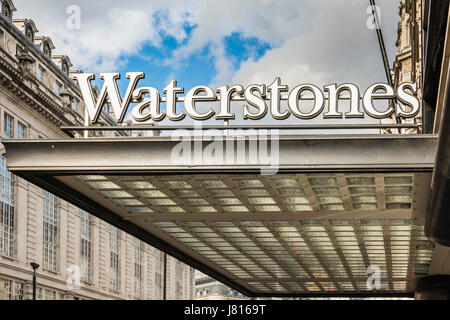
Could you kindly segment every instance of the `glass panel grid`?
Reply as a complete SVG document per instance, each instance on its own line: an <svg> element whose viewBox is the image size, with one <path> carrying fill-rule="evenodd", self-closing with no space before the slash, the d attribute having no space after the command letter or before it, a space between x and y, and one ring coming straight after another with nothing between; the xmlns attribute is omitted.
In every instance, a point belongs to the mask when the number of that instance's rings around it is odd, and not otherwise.
<svg viewBox="0 0 450 320"><path fill-rule="evenodd" d="M384 274L390 269L394 278L401 279L406 277L408 270L409 245L412 231L409 225L395 224L388 226L389 258L384 241L385 237L381 222L374 220L340 220L330 221L329 231L334 239L328 238L328 233L319 220L299 221L304 232L303 237L289 221L278 221L272 225L280 239L258 221L244 221L240 222L257 241L257 245L243 233L221 228L234 228L233 222L211 220L210 225L214 225L215 230L169 232L176 240L189 246L212 261L223 261L225 255L234 263L226 268L237 276L250 273L254 276L270 276L271 273L284 276L313 275L319 278L352 276L367 277L365 261L380 266ZM138 194L148 200L155 212L168 212L205 213L205 217L224 213L243 214L286 212L291 215L296 212L304 212L310 216L316 212L355 210L380 210L379 201L386 202L386 209L411 209L413 176L397 175L381 177L349 175L345 177L292 175L285 177L231 178L219 175L214 178L207 176L183 180L170 180L166 177L148 177L154 190L138 189L135 184L130 195ZM115 191L128 191L120 188L126 181L122 181L118 189L101 183L115 182L99 179L86 182L102 184L93 187L119 201L138 200ZM417 272L425 272L433 250L425 246L420 246L418 241L417 254L414 261ZM314 282L320 290L331 290L330 281ZM352 282L347 286L338 281L337 290L352 290ZM258 259L269 254L273 261L265 261ZM166 193L157 189L162 185L171 190ZM299 261L307 268L308 273L300 267ZM217 232L223 232L226 237L222 239ZM135 208L146 208L142 203ZM388 284L393 291L394 283ZM288 288L287 284L283 284L281 288ZM354 229L354 222L360 226ZM134 208L128 201L129 209ZM358 243L362 239L361 248Z"/></svg>

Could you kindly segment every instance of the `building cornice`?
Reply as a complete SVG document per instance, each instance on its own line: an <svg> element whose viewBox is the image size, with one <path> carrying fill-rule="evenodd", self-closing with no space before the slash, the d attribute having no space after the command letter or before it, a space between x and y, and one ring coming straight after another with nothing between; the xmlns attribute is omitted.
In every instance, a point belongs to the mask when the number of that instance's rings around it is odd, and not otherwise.
<svg viewBox="0 0 450 320"><path fill-rule="evenodd" d="M47 57L41 50L36 47L36 44L31 41L11 22L7 20L4 16L0 14L0 25L6 28L24 45L26 45L28 50L29 50L38 57L45 62L47 67L59 77L65 80L65 84L69 85L71 90L75 91L81 97L81 93L78 87L75 83L73 79L72 79L67 75L53 62L51 58Z"/></svg>
<svg viewBox="0 0 450 320"><path fill-rule="evenodd" d="M50 97L45 93L39 89L38 85L33 86L34 90L23 82L27 81L24 75L20 72L6 60L0 57L0 84L16 97L25 102L30 107L44 115L45 118L57 126L72 124L77 124L64 117L64 113L66 112L63 107L55 103L54 99ZM29 82L34 80L28 79ZM4 50L1 48L0 52Z"/></svg>
<svg viewBox="0 0 450 320"><path fill-rule="evenodd" d="M81 116L76 114L69 108L65 108L55 103L55 99L39 89L38 85L34 86L39 90L33 90L25 85L23 81L28 80L36 82L38 80L32 77L28 77L23 74L20 69L16 68L3 58L0 58L0 68L6 70L9 75L5 78L0 78L0 82L4 83L5 81L15 79L17 83L16 88L22 88L29 93L35 99L37 104L41 103L41 106L30 105L40 113L44 110L44 116L57 126L75 124L84 124L77 121ZM68 87L75 96L80 100L82 96L80 91L74 80L64 73L55 63L52 59L59 58L68 59L68 63L71 65L69 57L64 55L53 55L51 59L41 51L36 44L31 41L10 21L0 14L0 26L4 27L13 36L24 46L26 46L25 50L32 53L38 58L45 62L45 66L49 68L56 76L64 80L63 85ZM104 123L108 125L114 125L115 121L106 114L102 113L101 118ZM64 116L64 113L69 113L74 117L75 121L71 121ZM4 55L12 56L1 47L0 50ZM34 100L26 100L27 104ZM17 89L12 91L17 95ZM19 94L22 99L24 96ZM46 37L41 38L50 39ZM48 110L45 110L46 106Z"/></svg>

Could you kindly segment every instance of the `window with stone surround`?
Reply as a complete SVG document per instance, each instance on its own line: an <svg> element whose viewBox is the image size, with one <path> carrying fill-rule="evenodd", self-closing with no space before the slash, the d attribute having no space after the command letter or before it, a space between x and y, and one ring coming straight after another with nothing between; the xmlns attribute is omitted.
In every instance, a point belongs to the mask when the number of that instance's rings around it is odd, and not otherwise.
<svg viewBox="0 0 450 320"><path fill-rule="evenodd" d="M177 300L181 300L182 298L182 280L183 276L182 271L182 266L180 261L178 259L175 264L176 273L175 271L176 277L176 298Z"/></svg>
<svg viewBox="0 0 450 320"><path fill-rule="evenodd" d="M22 55L23 51L23 50L18 44L16 47L16 57L20 57Z"/></svg>
<svg viewBox="0 0 450 320"><path fill-rule="evenodd" d="M13 117L6 113L4 115L4 137L5 139L9 139L14 138L14 121Z"/></svg>
<svg viewBox="0 0 450 320"><path fill-rule="evenodd" d="M163 278L162 273L163 275L164 259L164 253L159 250L155 249L155 299L162 299L163 285Z"/></svg>
<svg viewBox="0 0 450 320"><path fill-rule="evenodd" d="M45 80L46 71L45 70L43 67L39 66L38 71L38 79L42 82L46 81Z"/></svg>
<svg viewBox="0 0 450 320"><path fill-rule="evenodd" d="M44 190L44 206L43 229L43 260L44 268L50 270L57 271L57 258L58 236L58 214L56 197L52 194Z"/></svg>
<svg viewBox="0 0 450 320"><path fill-rule="evenodd" d="M33 28L29 25L25 25L25 35L29 40L33 42L34 40L34 33Z"/></svg>
<svg viewBox="0 0 450 320"><path fill-rule="evenodd" d="M17 134L17 138L19 139L23 139L27 138L27 126L20 122L18 122Z"/></svg>
<svg viewBox="0 0 450 320"><path fill-rule="evenodd" d="M37 300L66 300L66 295L62 292L55 290L46 288L38 287L37 290Z"/></svg>
<svg viewBox="0 0 450 320"><path fill-rule="evenodd" d="M0 254L13 257L15 252L15 224L16 226L15 217L15 194L14 177L12 173L7 170L6 165L6 159L4 155L0 155L0 160Z"/></svg>
<svg viewBox="0 0 450 320"><path fill-rule="evenodd" d="M48 42L46 41L44 41L43 44L43 51L44 55L48 57L49 58L51 58L51 48Z"/></svg>
<svg viewBox="0 0 450 320"><path fill-rule="evenodd" d="M0 300L23 300L24 298L24 284L16 281L0 278Z"/></svg>
<svg viewBox="0 0 450 320"><path fill-rule="evenodd" d="M119 291L120 285L120 279L119 256L119 232L116 227L110 226L110 289L115 291Z"/></svg>
<svg viewBox="0 0 450 320"><path fill-rule="evenodd" d="M135 238L135 298L141 299L142 297L142 243L139 239Z"/></svg>
<svg viewBox="0 0 450 320"><path fill-rule="evenodd" d="M91 275L92 263L91 259L92 253L92 249L91 236L92 232L91 227L91 215L85 211L81 209L80 216L81 223L80 250L80 262L81 276L81 280L88 282L91 282Z"/></svg>
<svg viewBox="0 0 450 320"><path fill-rule="evenodd" d="M80 103L78 99L74 98L73 101L73 110L76 112L80 111L78 110L79 108L79 103Z"/></svg>
<svg viewBox="0 0 450 320"><path fill-rule="evenodd" d="M64 60L62 60L61 68L64 74L65 73L67 75L69 75L69 68L68 63Z"/></svg>
<svg viewBox="0 0 450 320"><path fill-rule="evenodd" d="M60 82L56 81L55 86L55 92L57 96L59 96L62 89L62 84Z"/></svg>

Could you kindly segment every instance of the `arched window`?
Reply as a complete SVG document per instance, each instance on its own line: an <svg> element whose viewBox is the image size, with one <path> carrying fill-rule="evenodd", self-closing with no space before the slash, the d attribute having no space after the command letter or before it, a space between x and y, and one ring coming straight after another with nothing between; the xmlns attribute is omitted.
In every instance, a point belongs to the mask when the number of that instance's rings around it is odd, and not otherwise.
<svg viewBox="0 0 450 320"><path fill-rule="evenodd" d="M64 59L62 62L62 71L67 75L69 75L69 68L67 63Z"/></svg>
<svg viewBox="0 0 450 320"><path fill-rule="evenodd" d="M47 57L51 58L51 49L49 44L47 43L49 42L44 42L43 45L43 51L44 55L48 56Z"/></svg>
<svg viewBox="0 0 450 320"><path fill-rule="evenodd" d="M28 25L26 25L25 30L25 34L27 38L31 41L34 41L34 33L32 27Z"/></svg>
<svg viewBox="0 0 450 320"><path fill-rule="evenodd" d="M3 3L2 8L2 14L6 17L11 20L12 18L12 11L8 3L4 2L6 3Z"/></svg>

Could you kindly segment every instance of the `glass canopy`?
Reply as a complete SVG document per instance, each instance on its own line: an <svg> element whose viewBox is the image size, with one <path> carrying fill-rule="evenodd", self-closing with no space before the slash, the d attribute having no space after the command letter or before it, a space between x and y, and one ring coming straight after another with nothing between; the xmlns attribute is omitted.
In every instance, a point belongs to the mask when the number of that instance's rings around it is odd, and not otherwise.
<svg viewBox="0 0 450 320"><path fill-rule="evenodd" d="M301 136L281 135L279 139L278 174L264 175L269 167L264 161L250 162L246 160L222 164L179 162L173 154L180 142L169 137L111 139L5 140L8 170L34 184L89 212L248 296L412 296L418 276L440 273L439 263L442 252L424 237L424 225L438 138L433 135L329 135ZM201 148L208 148L210 142L192 138ZM226 136L226 142L234 142L238 137ZM245 154L251 154L250 145L245 144Z"/></svg>
<svg viewBox="0 0 450 320"><path fill-rule="evenodd" d="M369 266L380 272L380 286L374 291L388 294L408 292L408 281L413 281L415 276L427 274L433 255L434 245L425 238L423 226L417 223L415 195L424 191L421 182L426 173L341 173L323 174L281 174L266 176L255 174L214 174L122 176L118 175L84 175L55 177L107 207L123 218L141 227L256 295L318 293L371 293L374 289L367 283Z"/></svg>

